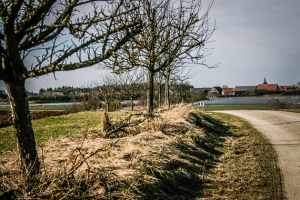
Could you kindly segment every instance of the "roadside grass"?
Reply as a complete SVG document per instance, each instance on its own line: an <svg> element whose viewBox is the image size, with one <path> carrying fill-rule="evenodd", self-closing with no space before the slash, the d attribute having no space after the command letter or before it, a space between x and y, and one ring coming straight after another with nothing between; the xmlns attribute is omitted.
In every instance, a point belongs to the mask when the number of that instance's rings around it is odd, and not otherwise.
<svg viewBox="0 0 300 200"><path fill-rule="evenodd" d="M265 105L205 105L203 108L204 111L210 111L227 110L269 110L270 108Z"/></svg>
<svg viewBox="0 0 300 200"><path fill-rule="evenodd" d="M263 105L206 105L202 108L200 107L201 110L209 112L213 111L230 110L275 110L265 104L261 104ZM296 112L299 113L300 111L300 104L286 104L286 107L282 109L277 109L280 111L292 112Z"/></svg>
<svg viewBox="0 0 300 200"><path fill-rule="evenodd" d="M208 180L204 186L204 198L211 199L269 199L276 200L283 199L283 195L280 170L277 164L277 157L273 148L265 137L255 129L249 123L238 117L221 113L211 113L212 117L217 120L219 120L229 128L229 134L224 139L226 140L223 145L218 150L224 153L219 157L219 161L216 167L209 171Z"/></svg>

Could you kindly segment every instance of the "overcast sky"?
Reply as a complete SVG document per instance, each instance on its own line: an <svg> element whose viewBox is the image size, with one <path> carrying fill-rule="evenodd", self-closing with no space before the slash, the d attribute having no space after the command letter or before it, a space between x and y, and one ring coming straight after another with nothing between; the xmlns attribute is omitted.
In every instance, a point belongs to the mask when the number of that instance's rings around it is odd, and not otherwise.
<svg viewBox="0 0 300 200"><path fill-rule="evenodd" d="M192 72L196 75L188 81L195 87L213 86L220 85L218 86L228 85L229 87L249 85L256 85L262 83L265 76L268 83L278 83L279 85L296 84L300 79L300 0L215 0L210 15L212 26L215 20L217 29L211 39L213 42L209 44L212 54L206 58L206 62L211 65L220 63L218 68L211 69L201 66L192 68ZM92 81L96 81L100 82L100 75L103 71L98 70L94 67L68 72L60 72L56 73L56 81L52 73L39 78L27 80L26 86L29 91L37 92L40 88L68 86L72 86L77 87L86 86ZM1 81L0 88L4 88L3 83ZM210 0L202 0L206 3Z"/></svg>
<svg viewBox="0 0 300 200"><path fill-rule="evenodd" d="M215 0L211 13L211 18L216 20L218 29L212 38L216 41L210 45L214 48L212 55L206 59L210 63L221 63L219 68L215 69L193 69L199 73L195 78L189 81L196 87L218 85L227 85L231 87L238 85L256 85L263 82L265 76L268 83L278 83L279 85L290 84L294 84L300 80L300 0L253 0L249 1L245 0Z"/></svg>

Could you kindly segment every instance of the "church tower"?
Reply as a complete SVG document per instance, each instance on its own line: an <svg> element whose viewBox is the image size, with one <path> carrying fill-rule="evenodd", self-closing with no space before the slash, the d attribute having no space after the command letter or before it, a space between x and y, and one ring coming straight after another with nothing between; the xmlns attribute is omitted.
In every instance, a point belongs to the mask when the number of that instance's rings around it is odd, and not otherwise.
<svg viewBox="0 0 300 200"><path fill-rule="evenodd" d="M264 82L261 84L269 84L266 82L266 78L264 76Z"/></svg>

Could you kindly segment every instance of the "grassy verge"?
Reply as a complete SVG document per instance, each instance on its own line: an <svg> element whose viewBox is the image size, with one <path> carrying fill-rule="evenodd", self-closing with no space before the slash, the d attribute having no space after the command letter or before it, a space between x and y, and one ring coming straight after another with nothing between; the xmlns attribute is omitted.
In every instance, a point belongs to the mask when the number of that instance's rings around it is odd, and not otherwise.
<svg viewBox="0 0 300 200"><path fill-rule="evenodd" d="M283 199L282 185L280 172L276 162L277 162L277 157L274 150L265 137L255 129L247 122L237 117L230 115L219 113L212 113L212 117L227 125L229 129L229 133L225 138L225 144L218 150L224 153L219 158L218 166L209 172L208 179L209 180L205 185L205 198L212 199Z"/></svg>
<svg viewBox="0 0 300 200"><path fill-rule="evenodd" d="M273 110L270 106L264 104L260 105L205 105L205 107L199 109L203 109L203 111L210 111L227 110ZM293 112L300 112L300 104L286 104L285 108L280 109L278 109L282 111Z"/></svg>
<svg viewBox="0 0 300 200"><path fill-rule="evenodd" d="M205 111L209 111L226 110L266 110L270 109L266 106L268 105L204 105L206 106L202 109Z"/></svg>

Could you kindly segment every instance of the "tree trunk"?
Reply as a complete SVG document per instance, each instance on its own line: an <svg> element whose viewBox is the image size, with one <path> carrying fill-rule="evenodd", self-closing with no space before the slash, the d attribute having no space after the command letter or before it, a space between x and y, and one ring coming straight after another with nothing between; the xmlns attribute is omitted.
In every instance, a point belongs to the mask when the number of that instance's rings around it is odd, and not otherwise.
<svg viewBox="0 0 300 200"><path fill-rule="evenodd" d="M162 105L162 99L161 95L162 87L160 82L158 85L158 102L160 109Z"/></svg>
<svg viewBox="0 0 300 200"><path fill-rule="evenodd" d="M36 144L33 130L31 121L29 108L25 86L25 80L16 80L12 81L6 81L5 83L9 98L12 113L12 117L14 122L15 133L17 144L17 149L19 153L19 159L21 171L26 181L31 180L35 177L33 176L38 174L40 170L40 164L36 148Z"/></svg>
<svg viewBox="0 0 300 200"><path fill-rule="evenodd" d="M109 112L109 103L106 103L106 111Z"/></svg>
<svg viewBox="0 0 300 200"><path fill-rule="evenodd" d="M171 76L167 75L166 74L165 81L165 107L166 105L169 110L170 108L170 99L169 84L169 77Z"/></svg>
<svg viewBox="0 0 300 200"><path fill-rule="evenodd" d="M150 70L148 72L148 78L147 82L148 80L147 96L147 112L149 115L153 115L154 105L154 72Z"/></svg>
<svg viewBox="0 0 300 200"><path fill-rule="evenodd" d="M130 98L131 102L131 111L133 111L133 97Z"/></svg>

